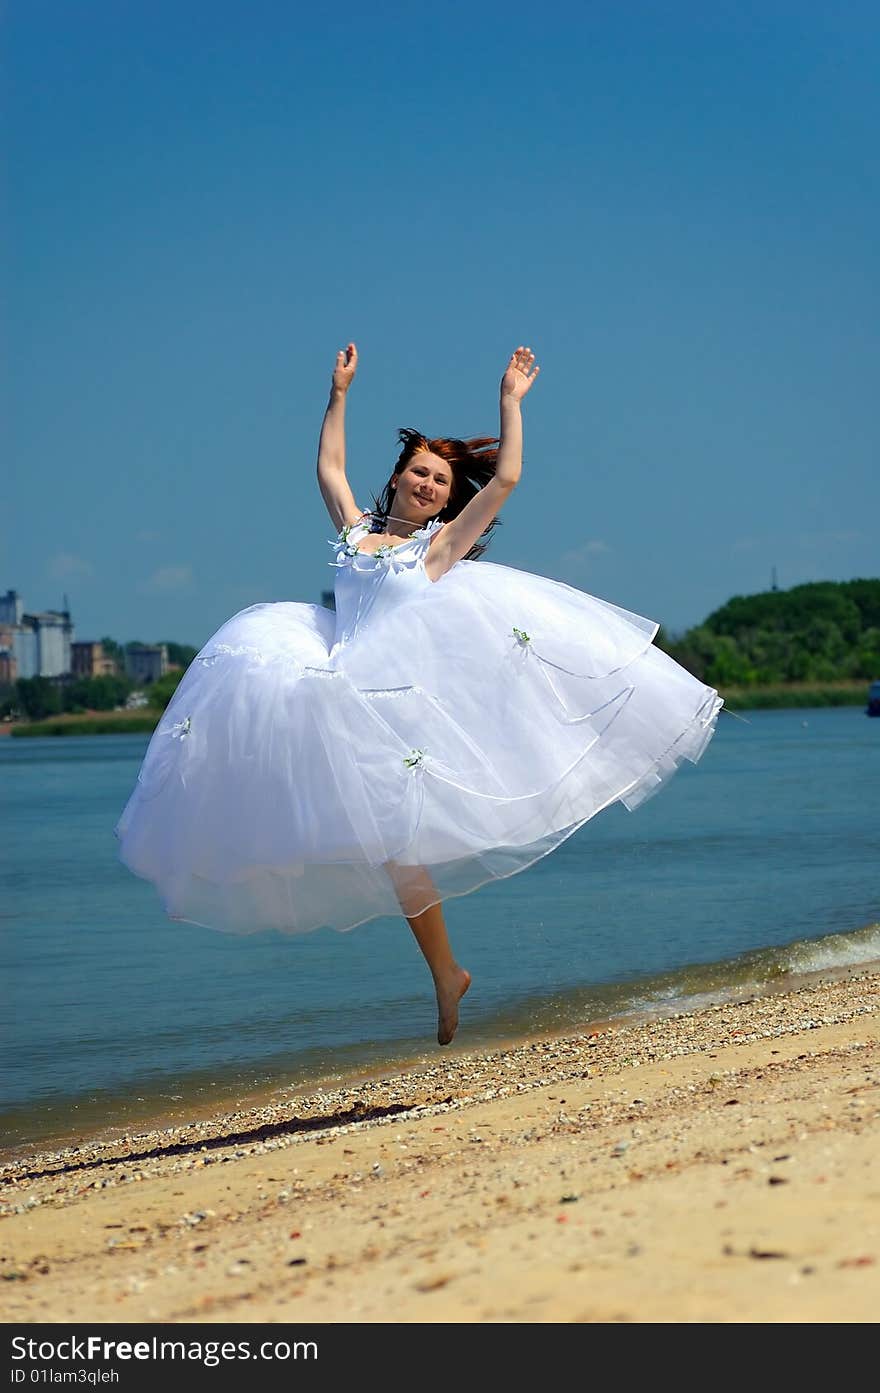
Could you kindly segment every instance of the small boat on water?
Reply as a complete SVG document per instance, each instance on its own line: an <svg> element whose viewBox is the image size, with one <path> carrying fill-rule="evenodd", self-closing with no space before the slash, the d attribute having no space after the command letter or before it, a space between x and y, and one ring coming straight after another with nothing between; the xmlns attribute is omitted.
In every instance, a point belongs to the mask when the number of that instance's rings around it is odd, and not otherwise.
<svg viewBox="0 0 880 1393"><path fill-rule="evenodd" d="M870 716L880 717L880 680L871 682L868 692L868 704L865 712Z"/></svg>

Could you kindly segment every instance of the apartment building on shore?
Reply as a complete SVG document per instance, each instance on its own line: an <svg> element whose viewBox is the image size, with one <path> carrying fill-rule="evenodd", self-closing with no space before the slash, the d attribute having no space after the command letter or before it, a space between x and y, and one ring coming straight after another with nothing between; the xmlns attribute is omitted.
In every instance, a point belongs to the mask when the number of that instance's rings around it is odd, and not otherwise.
<svg viewBox="0 0 880 1393"><path fill-rule="evenodd" d="M20 678L44 677L58 679L65 683L77 678L89 678L116 674L119 670L118 659L105 652L100 640L74 640L74 627L66 596L64 609L30 613L25 610L20 596L16 590L0 594L0 684L10 685ZM167 644L132 644L126 647L124 655L125 673L138 685L148 685L166 674L170 668Z"/></svg>
<svg viewBox="0 0 880 1393"><path fill-rule="evenodd" d="M71 648L74 630L69 608L30 613L25 611L17 591L9 590L0 599L0 681L5 670L7 680L40 676L52 677L65 675L71 671Z"/></svg>

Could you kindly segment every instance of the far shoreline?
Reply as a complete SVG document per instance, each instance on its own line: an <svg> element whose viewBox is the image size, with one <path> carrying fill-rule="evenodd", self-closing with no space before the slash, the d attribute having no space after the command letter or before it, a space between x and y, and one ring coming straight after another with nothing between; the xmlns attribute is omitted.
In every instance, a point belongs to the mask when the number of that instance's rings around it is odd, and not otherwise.
<svg viewBox="0 0 880 1393"><path fill-rule="evenodd" d="M820 685L798 684L748 688L732 688L722 693L725 709L732 712L755 710L797 710L839 707L867 707L867 683L829 683ZM110 734L151 734L161 720L164 712L150 709L126 713L118 711L106 712L68 713L37 721L8 722L0 724L0 736L23 738Z"/></svg>
<svg viewBox="0 0 880 1393"><path fill-rule="evenodd" d="M164 713L153 709L141 709L130 713L119 711L107 712L67 713L43 720L35 721L9 722L0 724L0 734L15 738L30 738L44 736L59 737L104 734L149 734L156 728Z"/></svg>

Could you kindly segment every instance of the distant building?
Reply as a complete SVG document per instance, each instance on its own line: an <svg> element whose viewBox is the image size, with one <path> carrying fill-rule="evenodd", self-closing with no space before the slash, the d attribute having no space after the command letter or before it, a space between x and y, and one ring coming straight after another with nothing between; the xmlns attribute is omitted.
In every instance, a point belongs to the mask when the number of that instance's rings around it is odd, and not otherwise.
<svg viewBox="0 0 880 1393"><path fill-rule="evenodd" d="M12 648L19 678L29 678L39 675L39 650L36 630L29 627L22 626L13 630L12 639Z"/></svg>
<svg viewBox="0 0 880 1393"><path fill-rule="evenodd" d="M22 613L20 626L13 630L13 645L19 677L28 678L39 676L53 677L69 673L71 669L71 645L74 631L69 611L57 611L51 610L34 614ZM6 602L16 592L7 592Z"/></svg>
<svg viewBox="0 0 880 1393"><path fill-rule="evenodd" d="M159 645L133 645L125 651L125 666L127 675L140 684L149 684L164 676L168 670L168 657L167 644Z"/></svg>
<svg viewBox="0 0 880 1393"><path fill-rule="evenodd" d="M105 654L102 643L93 641L78 641L71 644L71 672L78 677L92 677L116 674L116 661L109 655Z"/></svg>
<svg viewBox="0 0 880 1393"><path fill-rule="evenodd" d="M4 596L0 596L0 627L8 625L13 626L19 626L22 621L23 604L16 590L8 590Z"/></svg>
<svg viewBox="0 0 880 1393"><path fill-rule="evenodd" d="M0 685L8 685L14 683L18 676L18 667L13 644L14 629L0 625Z"/></svg>

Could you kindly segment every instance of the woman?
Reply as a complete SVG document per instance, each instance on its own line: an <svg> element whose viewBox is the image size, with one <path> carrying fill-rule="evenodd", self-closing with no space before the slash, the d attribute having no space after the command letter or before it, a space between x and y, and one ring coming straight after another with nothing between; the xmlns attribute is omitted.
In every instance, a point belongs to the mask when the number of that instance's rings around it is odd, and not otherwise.
<svg viewBox="0 0 880 1393"><path fill-rule="evenodd" d="M155 882L170 917L241 932L267 927L296 932L327 925L344 930L378 915L403 911L431 971L437 995L439 1044L451 1042L470 976L455 960L446 931L441 901L523 869L553 849L593 815L616 800L634 808L686 759L697 760L711 737L721 700L651 644L657 625L555 581L475 559L521 474L521 403L540 372L530 349L519 347L500 380L500 437L465 441L401 431L401 453L374 513L360 510L346 478L344 408L358 362L353 343L338 356L319 445L318 482L334 525L335 611L292 601L252 605L229 620L206 644L185 674L149 745L136 788L116 828L122 859L134 872Z"/></svg>

